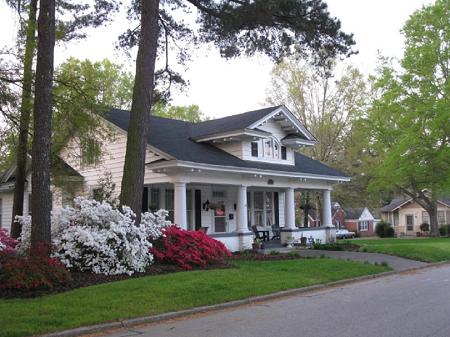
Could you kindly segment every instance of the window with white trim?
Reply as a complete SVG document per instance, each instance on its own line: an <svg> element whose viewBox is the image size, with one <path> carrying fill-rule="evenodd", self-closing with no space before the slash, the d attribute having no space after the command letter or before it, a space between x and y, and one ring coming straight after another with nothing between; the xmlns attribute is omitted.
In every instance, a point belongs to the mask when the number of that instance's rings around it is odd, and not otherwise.
<svg viewBox="0 0 450 337"><path fill-rule="evenodd" d="M437 216L438 224L440 225L444 225L445 223L445 212L443 211L437 211Z"/></svg>
<svg viewBox="0 0 450 337"><path fill-rule="evenodd" d="M253 157L257 157L259 156L258 149L258 142L251 142L251 156Z"/></svg>
<svg viewBox="0 0 450 337"><path fill-rule="evenodd" d="M430 220L428 212L424 211L422 211L422 223L430 224Z"/></svg>
<svg viewBox="0 0 450 337"><path fill-rule="evenodd" d="M369 227L369 221L360 221L359 224L359 231L368 231Z"/></svg>
<svg viewBox="0 0 450 337"><path fill-rule="evenodd" d="M281 159L283 160L287 160L287 148L285 146L281 146Z"/></svg>

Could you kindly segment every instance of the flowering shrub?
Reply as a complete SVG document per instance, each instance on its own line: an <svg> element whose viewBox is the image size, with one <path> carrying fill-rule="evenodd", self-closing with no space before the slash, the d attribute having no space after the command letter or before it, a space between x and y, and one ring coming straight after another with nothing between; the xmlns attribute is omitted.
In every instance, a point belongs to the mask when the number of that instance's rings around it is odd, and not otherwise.
<svg viewBox="0 0 450 337"><path fill-rule="evenodd" d="M226 256L231 256L231 254L224 245L224 244L210 237L204 233L199 231L187 231L175 226L171 226L163 229L163 236L154 242L154 246L151 250L157 260L164 263L175 264L187 270L192 269L193 265L203 267L209 264L222 262Z"/></svg>
<svg viewBox="0 0 450 337"><path fill-rule="evenodd" d="M65 207L58 213L52 215L52 241L54 252L52 256L58 258L68 269L82 271L89 271L100 274L114 275L127 273L131 275L135 272L143 272L148 265L152 263L153 257L149 250L152 246L150 241L162 235L161 229L165 224L166 211L160 210L154 214L148 213L142 214L142 220L139 225L135 225L135 216L129 207L123 207L123 211L114 208L106 202L100 202L83 198L76 198L74 207ZM19 245L18 252L26 252L30 244L30 218L22 217L18 218L22 225L22 235Z"/></svg>
<svg viewBox="0 0 450 337"><path fill-rule="evenodd" d="M15 239L11 238L7 230L3 228L0 228L0 252L13 253L17 242Z"/></svg>
<svg viewBox="0 0 450 337"><path fill-rule="evenodd" d="M38 252L34 252L28 256L21 256L13 254L2 254L0 257L0 289L5 290L19 290L23 291L42 290L51 290L56 288L69 286L72 281L71 274L58 259L46 257Z"/></svg>

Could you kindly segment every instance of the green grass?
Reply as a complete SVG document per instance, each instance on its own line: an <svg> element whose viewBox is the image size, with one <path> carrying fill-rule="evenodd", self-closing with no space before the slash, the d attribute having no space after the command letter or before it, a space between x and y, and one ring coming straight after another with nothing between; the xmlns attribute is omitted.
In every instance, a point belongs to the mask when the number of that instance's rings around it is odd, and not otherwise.
<svg viewBox="0 0 450 337"><path fill-rule="evenodd" d="M362 246L368 252L373 252L389 254L427 262L436 262L450 260L450 238L425 238L407 239L393 238L391 239L357 239L348 241Z"/></svg>
<svg viewBox="0 0 450 337"><path fill-rule="evenodd" d="M145 277L76 289L69 292L32 299L0 300L0 336L5 337L39 334L87 325L141 316L158 314L200 306L215 304L294 288L301 287L387 271L387 267L370 265L347 261L327 259L299 259L297 260L271 261L243 261L235 262L240 268L172 273L165 275Z"/></svg>

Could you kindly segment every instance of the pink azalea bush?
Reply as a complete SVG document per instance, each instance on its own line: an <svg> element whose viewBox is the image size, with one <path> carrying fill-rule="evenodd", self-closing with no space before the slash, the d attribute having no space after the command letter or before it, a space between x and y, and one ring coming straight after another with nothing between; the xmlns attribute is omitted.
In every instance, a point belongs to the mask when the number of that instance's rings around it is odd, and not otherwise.
<svg viewBox="0 0 450 337"><path fill-rule="evenodd" d="M212 238L200 231L188 231L175 226L171 226L163 229L163 236L154 242L154 246L150 250L154 255L156 260L163 263L174 264L188 270L195 266L204 267L210 264L223 262L227 256L231 256L230 252L223 243Z"/></svg>
<svg viewBox="0 0 450 337"><path fill-rule="evenodd" d="M0 252L11 253L13 253L17 244L17 240L13 239L9 234L7 230L3 228L0 228Z"/></svg>

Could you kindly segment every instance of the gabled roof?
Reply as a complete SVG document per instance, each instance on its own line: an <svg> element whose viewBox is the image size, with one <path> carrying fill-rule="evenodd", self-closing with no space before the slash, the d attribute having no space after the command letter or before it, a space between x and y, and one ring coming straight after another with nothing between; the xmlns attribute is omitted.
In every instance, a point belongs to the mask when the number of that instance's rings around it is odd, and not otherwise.
<svg viewBox="0 0 450 337"><path fill-rule="evenodd" d="M392 212L414 200L410 197L397 197L392 200L388 205L386 205L379 210L382 212ZM439 197L438 202L447 206L450 207L450 199L448 198L440 198Z"/></svg>
<svg viewBox="0 0 450 337"><path fill-rule="evenodd" d="M198 136L202 133L206 133L212 130L220 131L230 129L238 128L260 117L277 108L277 107L268 108L206 122L198 123L194 123L158 117L150 117L149 121L150 125L147 140L148 144L176 160L227 167L250 168L263 170L284 172L301 173L342 178L348 178L345 174L299 153L295 153L295 165L285 165L243 160L228 153L208 143L197 143L191 138ZM123 110L113 109L104 116L109 121L124 131L128 130L130 112Z"/></svg>
<svg viewBox="0 0 450 337"><path fill-rule="evenodd" d="M282 106L275 106L273 107L265 108L225 117L193 124L192 125L192 132L191 130L192 137L197 137L209 135L219 133L243 129L247 128L254 123L268 115L270 113L280 108Z"/></svg>

